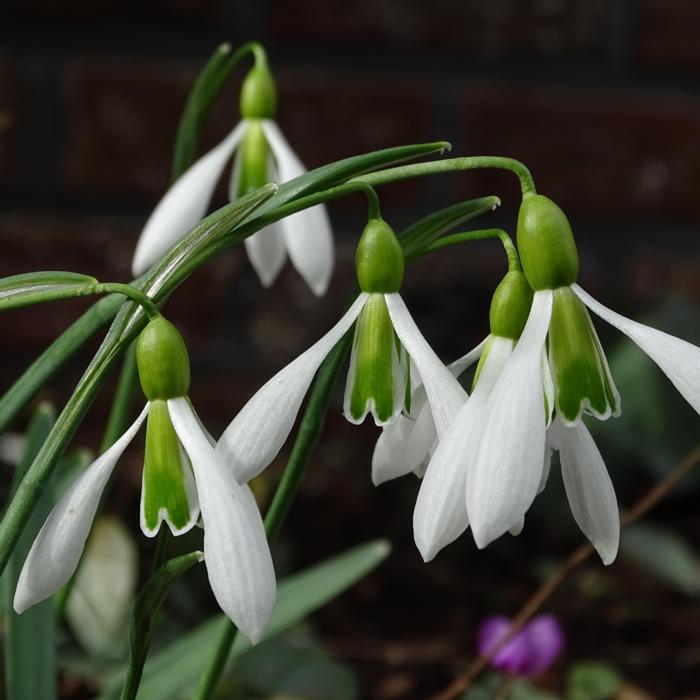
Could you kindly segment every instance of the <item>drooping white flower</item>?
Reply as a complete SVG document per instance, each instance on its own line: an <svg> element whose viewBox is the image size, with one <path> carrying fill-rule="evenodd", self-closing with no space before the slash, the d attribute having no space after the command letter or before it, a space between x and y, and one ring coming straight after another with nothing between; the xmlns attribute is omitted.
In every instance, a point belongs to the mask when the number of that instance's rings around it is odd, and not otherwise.
<svg viewBox="0 0 700 700"><path fill-rule="evenodd" d="M218 603L235 624L254 642L260 639L274 607L276 595L275 574L260 514L248 485L238 482L217 453L211 438L202 426L186 395L189 382L189 364L183 342L174 326L161 317L151 322L141 334L137 355L141 380L148 402L136 420L121 437L76 479L55 506L36 538L22 569L15 594L14 608L19 613L55 593L70 579L77 567L93 522L103 490L119 459L148 417L148 424L141 504L141 528L148 537L155 536L164 521L175 535L183 534L195 525L201 512L204 528L204 557L211 586Z"/></svg>
<svg viewBox="0 0 700 700"><path fill-rule="evenodd" d="M244 81L241 96L241 121L224 140L193 164L168 190L150 216L138 241L132 267L134 276L139 276L202 219L207 211L216 186L228 162L234 159L229 194L232 201L248 191L269 182L283 183L304 174L305 168L287 142L273 118L276 105L274 82L266 67L256 66ZM245 246L252 264L264 286L268 287L273 283L288 256L295 267L316 295L324 294L329 284L334 262L333 241L329 218L324 205L317 205L289 216L268 226L245 239Z"/></svg>
<svg viewBox="0 0 700 700"><path fill-rule="evenodd" d="M412 392L409 409L405 415L399 415L394 421L383 426L374 448L372 460L372 480L375 486L385 482L413 472L421 479L424 475L427 464L436 447L437 436L430 405L427 401L426 392L419 375L412 366L411 377ZM479 359L487 342L486 339L468 353L449 365L448 370L457 378Z"/></svg>
<svg viewBox="0 0 700 700"><path fill-rule="evenodd" d="M568 493L575 519L608 564L615 557L617 537L614 522L619 520L614 494L598 451L580 422L584 412L602 420L620 413L620 398L609 371L608 364L589 315L586 306L626 334L655 361L694 409L700 413L700 349L689 343L620 316L593 299L577 285L578 255L569 223L560 208L545 196L530 194L525 196L518 219L518 244L524 272L535 293L526 328L491 395L483 419L484 428L470 464L467 491L467 510L477 546L484 547L523 519L542 482L548 408L544 408L540 398L547 383L547 366L543 373L541 359L548 336L547 352L557 419L572 433L556 427ZM575 469L583 463L582 455L596 465L583 478ZM604 512L592 508L593 499Z"/></svg>
<svg viewBox="0 0 700 700"><path fill-rule="evenodd" d="M394 233L383 220L371 219L358 245L358 276L362 292L337 324L310 348L272 378L251 398L221 436L217 448L232 465L238 480L249 480L266 468L278 453L290 432L304 397L319 367L332 348L355 324L355 334L345 393L344 412L349 421L359 423L371 412L377 426L395 421L404 408L410 389L407 382L409 362L413 363L424 388L438 437L444 433L467 396L458 381L440 361L421 334L398 292L403 276L403 254Z"/></svg>
<svg viewBox="0 0 700 700"><path fill-rule="evenodd" d="M501 382L507 366L521 355L523 346L527 349L533 329L525 324L533 294L522 272L511 269L495 290L490 313L491 334L487 340L475 377L473 391L438 444L428 466L418 494L413 521L416 544L426 562L432 559L438 551L458 537L470 525L471 509L475 509L477 520L484 517L480 507L494 512L506 508L504 532L509 529L516 535L522 528L522 513L517 505L499 503L492 509L493 499L516 493L503 494L498 491L503 485L498 470L501 465L488 460L488 449L494 437L494 426L501 417L489 412L493 395L503 390ZM525 392L522 398L532 403L535 413L540 412L545 422L546 399L542 368L542 348L532 351L533 359L531 363L526 352L525 361L536 383L531 391ZM500 439L508 456L508 437L504 435ZM504 390L509 392L513 382L508 382ZM481 530L473 536L479 541ZM487 421L497 422L490 426ZM517 396L508 400L519 400Z"/></svg>

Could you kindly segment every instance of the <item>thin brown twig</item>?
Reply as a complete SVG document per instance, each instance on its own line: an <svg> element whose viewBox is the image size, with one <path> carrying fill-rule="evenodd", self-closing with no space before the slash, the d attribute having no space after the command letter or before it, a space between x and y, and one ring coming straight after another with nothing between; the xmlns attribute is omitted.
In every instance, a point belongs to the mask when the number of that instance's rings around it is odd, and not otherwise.
<svg viewBox="0 0 700 700"><path fill-rule="evenodd" d="M506 635L486 654L477 658L441 692L432 700L452 700L465 691L487 666L496 653L514 637L554 592L594 551L593 546L587 542L578 546L553 573L550 577L543 582L516 614ZM629 526L644 515L672 490L690 471L700 463L700 445L698 445L665 477L653 487L630 509L621 515L621 527Z"/></svg>

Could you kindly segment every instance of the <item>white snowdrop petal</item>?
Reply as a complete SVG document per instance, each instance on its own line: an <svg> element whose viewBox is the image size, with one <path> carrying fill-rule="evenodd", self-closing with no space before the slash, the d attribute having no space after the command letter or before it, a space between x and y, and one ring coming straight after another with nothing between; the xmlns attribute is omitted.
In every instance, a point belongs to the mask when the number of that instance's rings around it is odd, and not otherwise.
<svg viewBox="0 0 700 700"><path fill-rule="evenodd" d="M468 527L468 519L465 493L467 485L467 454L482 430L482 420L489 396L513 349L513 341L495 336L474 391L463 406L438 444L426 470L419 492L413 516L414 537L418 548L425 561L429 561L445 546L457 538Z"/></svg>
<svg viewBox="0 0 700 700"><path fill-rule="evenodd" d="M612 563L616 557L619 545L620 521L615 492L603 459L592 437L582 421L574 427L562 426L558 432L561 468L565 488L573 516L582 531L595 547L605 565Z"/></svg>
<svg viewBox="0 0 700 700"><path fill-rule="evenodd" d="M242 120L222 142L198 160L173 184L160 201L146 223L137 244L132 266L134 277L142 274L186 233L202 219L207 209L216 185L227 162L245 134L246 123Z"/></svg>
<svg viewBox="0 0 700 700"><path fill-rule="evenodd" d="M439 359L420 332L399 294L384 294L394 329L399 339L416 365L426 391L437 433L439 439L445 434L450 424L467 398L467 394L453 375Z"/></svg>
<svg viewBox="0 0 700 700"><path fill-rule="evenodd" d="M204 527L204 556L211 588L220 607L241 631L254 643L260 640L274 608L276 597L275 573L260 513L248 487L239 485L230 470L221 464L220 458L210 445L186 399L169 399L168 405L175 429L192 463L196 482Z"/></svg>
<svg viewBox="0 0 700 700"><path fill-rule="evenodd" d="M320 296L327 290L334 264L334 246L330 221L326 207L321 204L288 216L278 222L292 263L305 280L314 293ZM277 173L279 182L283 183L302 175L306 170L289 145L274 121L264 119L263 128L276 162Z"/></svg>
<svg viewBox="0 0 700 700"><path fill-rule="evenodd" d="M84 471L67 490L54 507L37 536L26 559L18 581L14 599L14 608L19 614L36 603L52 595L67 583L78 565L104 488L117 462L139 429L148 414L148 403L136 420L122 436Z"/></svg>
<svg viewBox="0 0 700 700"><path fill-rule="evenodd" d="M546 418L543 394L542 353L552 311L552 290L536 291L524 331L503 371L497 381L486 408L480 440L475 443L468 460L467 508L475 542L481 549L519 523L535 497L542 475L544 455Z"/></svg>
<svg viewBox="0 0 700 700"><path fill-rule="evenodd" d="M602 305L575 283L572 288L582 302L596 314L626 335L659 366L680 393L698 414L700 412L700 348L685 341L627 318Z"/></svg>
<svg viewBox="0 0 700 700"><path fill-rule="evenodd" d="M249 259L263 286L269 288L273 283L284 265L287 255L281 229L280 223L276 222L264 228L245 239L244 244Z"/></svg>
<svg viewBox="0 0 700 700"><path fill-rule="evenodd" d="M448 365L446 366L456 378L472 365L479 360L482 354L488 340L488 336L474 348L466 354Z"/></svg>
<svg viewBox="0 0 700 700"><path fill-rule="evenodd" d="M217 450L225 464L229 465L239 483L246 483L268 466L278 453L290 433L301 404L311 382L321 363L333 347L351 327L367 300L367 294L361 294L337 324L317 342L269 380L247 403L224 432L217 445Z"/></svg>

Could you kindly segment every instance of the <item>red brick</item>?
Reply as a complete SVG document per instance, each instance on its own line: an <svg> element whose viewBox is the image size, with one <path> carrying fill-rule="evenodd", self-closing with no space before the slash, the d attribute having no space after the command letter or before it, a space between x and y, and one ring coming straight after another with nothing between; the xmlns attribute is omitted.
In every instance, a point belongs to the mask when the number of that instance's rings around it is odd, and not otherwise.
<svg viewBox="0 0 700 700"><path fill-rule="evenodd" d="M22 97L21 82L16 73L16 65L3 61L0 65L0 184L13 184L22 178L24 167L21 155L22 147Z"/></svg>
<svg viewBox="0 0 700 700"><path fill-rule="evenodd" d="M573 91L556 88L524 88L505 85L499 88L471 86L462 101L465 149L470 153L505 155L520 159L530 167L540 191L552 197L569 211L587 215L685 215L697 218L700 214L700 200L697 195L700 178L700 151L695 146L700 115L700 100L680 97L646 96L597 91ZM463 176L469 192L502 192L493 184L503 185L505 178L473 173Z"/></svg>
<svg viewBox="0 0 700 700"><path fill-rule="evenodd" d="M56 0L5 0L3 7L5 16L16 18L28 18L34 21L41 19L90 21L96 19L106 21L110 19L123 20L149 20L154 19L164 22L180 21L191 22L220 19L225 5L224 0L150 0L146 3L136 0L107 0L97 3L86 0L77 0L67 3Z"/></svg>
<svg viewBox="0 0 700 700"><path fill-rule="evenodd" d="M700 44L697 39L700 34L700 4L695 0L643 0L640 5L635 35L635 51L638 61L648 66L697 68L700 64Z"/></svg>
<svg viewBox="0 0 700 700"><path fill-rule="evenodd" d="M62 93L67 131L62 152L62 174L66 189L72 194L136 196L151 202L161 194L168 185L172 149L180 112L183 108L188 88L194 77L192 71L181 66L95 59L86 59L71 63L66 71Z"/></svg>
<svg viewBox="0 0 700 700"><path fill-rule="evenodd" d="M4 246L0 269L0 277L27 272L50 269L75 271L92 275L103 281L124 281L130 279L131 258L141 222L104 218L90 218L16 215L0 218L0 237ZM220 317L231 279L244 262L241 255L227 254L194 275L175 296L168 306L168 312L183 328L196 348L209 342L215 322ZM40 305L30 310L17 310L0 315L0 323L6 331L5 337L13 337L12 354L24 350L36 352L49 343L91 303L82 300L58 302Z"/></svg>
<svg viewBox="0 0 700 700"><path fill-rule="evenodd" d="M273 0L270 4L270 32L282 41L335 47L340 42L356 47L383 47L434 48L487 58L526 55L530 56L563 57L602 50L609 7L603 0L567 0L557 3L544 3L535 1L481 2L477 0L439 0L429 3L407 3L400 0L361 0L351 3L340 0Z"/></svg>

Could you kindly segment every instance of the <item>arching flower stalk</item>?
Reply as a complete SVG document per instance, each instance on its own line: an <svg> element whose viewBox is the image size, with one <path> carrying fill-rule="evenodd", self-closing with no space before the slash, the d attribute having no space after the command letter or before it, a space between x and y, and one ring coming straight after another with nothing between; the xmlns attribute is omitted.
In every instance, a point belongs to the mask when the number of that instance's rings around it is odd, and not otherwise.
<svg viewBox="0 0 700 700"><path fill-rule="evenodd" d="M93 522L102 492L121 455L147 419L146 445L141 496L141 530L152 538L165 522L174 536L190 531L201 515L204 528L204 557L211 587L218 603L231 620L255 643L260 639L274 607L276 594L275 575L261 517L249 486L237 481L215 450L213 441L201 424L187 396L190 378L189 360L185 344L176 328L159 315L147 325L137 341L137 358L140 381L148 401L136 420L117 441L82 473L57 503L37 536L21 571L14 599L14 608L19 613L53 594L66 584L77 567Z"/></svg>
<svg viewBox="0 0 700 700"><path fill-rule="evenodd" d="M144 228L137 245L132 265L134 276L140 275L203 218L227 163L233 158L228 198L232 201L269 182L283 183L304 174L305 168L285 139L274 119L277 108L277 89L264 54L259 48L256 54L256 63L243 82L240 99L241 121L224 140L194 163L169 189L155 208ZM269 287L275 280L288 256L295 267L316 295L324 294L329 284L334 262L333 241L329 217L325 205L317 205L289 216L268 226L245 239L244 243L250 260L263 285Z"/></svg>

